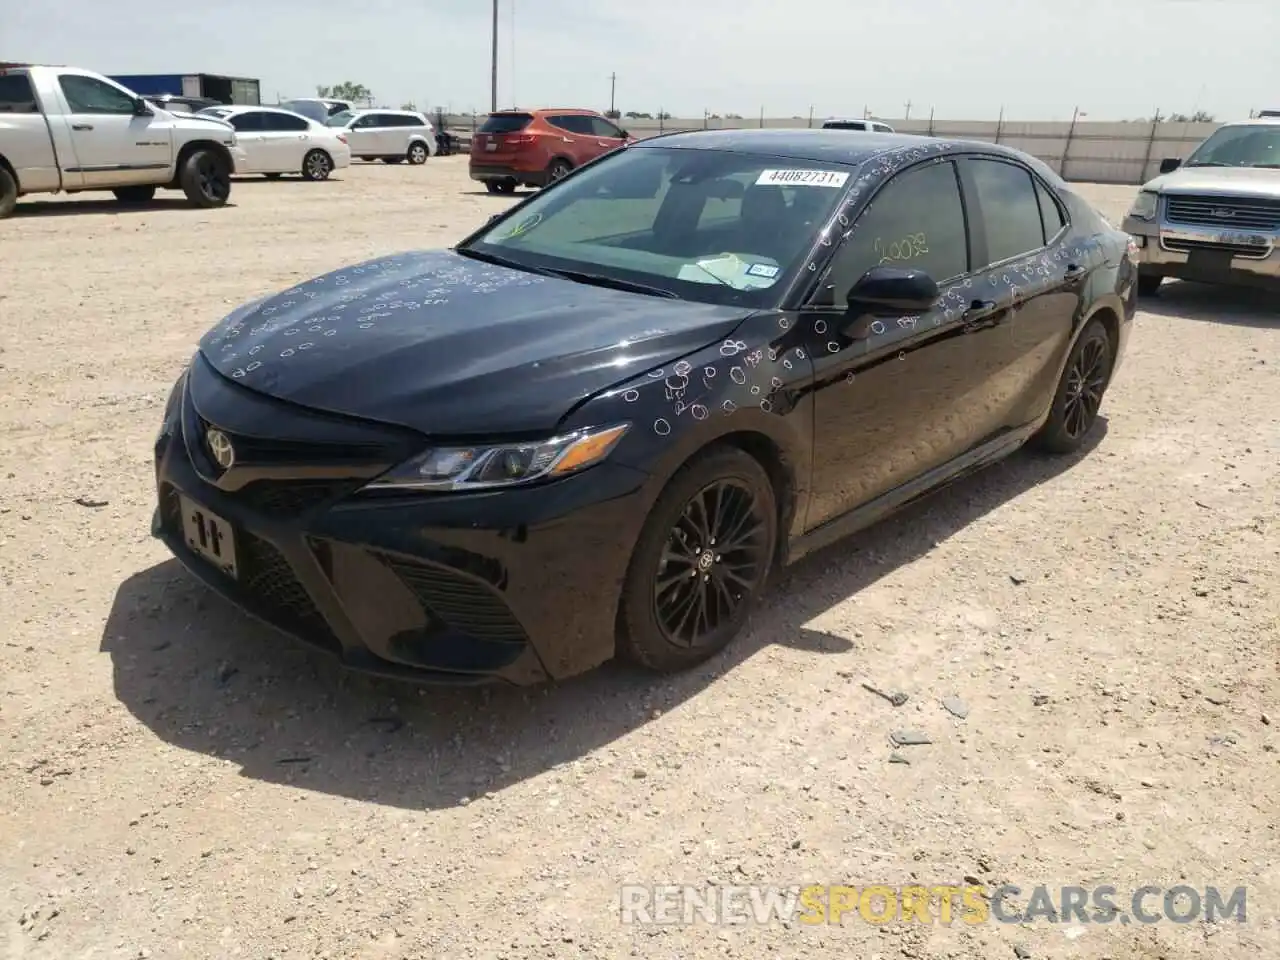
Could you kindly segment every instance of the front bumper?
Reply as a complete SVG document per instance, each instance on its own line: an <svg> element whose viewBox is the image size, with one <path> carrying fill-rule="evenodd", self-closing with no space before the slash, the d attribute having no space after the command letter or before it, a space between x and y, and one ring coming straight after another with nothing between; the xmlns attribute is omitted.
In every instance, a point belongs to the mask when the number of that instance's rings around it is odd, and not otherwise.
<svg viewBox="0 0 1280 960"><path fill-rule="evenodd" d="M1132 217L1125 217L1123 227L1138 243L1139 270L1142 274L1218 284L1270 287L1280 285L1280 235L1268 232L1234 231L1208 225L1172 224L1163 219L1163 213L1158 219L1147 221Z"/></svg>
<svg viewBox="0 0 1280 960"><path fill-rule="evenodd" d="M248 156L243 146L237 145L229 146L228 150L232 161L233 167L232 174L240 174L246 172L249 167L249 163Z"/></svg>
<svg viewBox="0 0 1280 960"><path fill-rule="evenodd" d="M156 441L155 458L158 503L151 530L194 575L253 616L328 653L361 672L426 682L467 684L497 680L523 685L580 673L613 657L618 598L644 511L639 505L648 477L637 471L609 463L554 484L485 494L358 497L355 491L372 475L426 442L393 427L334 419L263 397L222 378L197 355L177 411ZM224 521L232 531L237 571L234 578L207 561L186 540L180 495ZM211 423L226 432L251 458L219 475L202 441ZM350 450L355 447L372 452L368 462L353 468ZM271 441L260 439L265 424L273 432Z"/></svg>

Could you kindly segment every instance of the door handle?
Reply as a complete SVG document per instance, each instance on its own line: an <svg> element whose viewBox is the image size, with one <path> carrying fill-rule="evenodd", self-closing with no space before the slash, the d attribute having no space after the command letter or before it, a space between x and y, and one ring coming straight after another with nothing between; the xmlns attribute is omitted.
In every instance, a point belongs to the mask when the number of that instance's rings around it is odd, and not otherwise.
<svg viewBox="0 0 1280 960"><path fill-rule="evenodd" d="M1075 264L1069 264L1066 269L1064 276L1064 280L1069 281L1074 281L1083 277L1087 273L1087 268L1083 266Z"/></svg>
<svg viewBox="0 0 1280 960"><path fill-rule="evenodd" d="M94 129L93 125L89 124L72 124L72 131L89 131Z"/></svg>
<svg viewBox="0 0 1280 960"><path fill-rule="evenodd" d="M996 301L974 300L962 316L962 321L967 324L972 324L989 318L998 312L1000 308Z"/></svg>

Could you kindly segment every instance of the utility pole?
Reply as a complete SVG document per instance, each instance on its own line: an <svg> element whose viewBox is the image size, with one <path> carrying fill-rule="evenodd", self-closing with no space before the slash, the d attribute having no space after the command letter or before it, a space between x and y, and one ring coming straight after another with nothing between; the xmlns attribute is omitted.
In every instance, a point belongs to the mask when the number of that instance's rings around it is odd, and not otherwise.
<svg viewBox="0 0 1280 960"><path fill-rule="evenodd" d="M610 74L611 85L610 100L610 116L616 113L615 104L616 80L616 72Z"/></svg>
<svg viewBox="0 0 1280 960"><path fill-rule="evenodd" d="M905 114L904 119L909 120L912 103L909 99L905 104Z"/></svg>
<svg viewBox="0 0 1280 960"><path fill-rule="evenodd" d="M493 0L492 5L491 67L491 112L496 112L498 108L498 33L499 11L499 0Z"/></svg>

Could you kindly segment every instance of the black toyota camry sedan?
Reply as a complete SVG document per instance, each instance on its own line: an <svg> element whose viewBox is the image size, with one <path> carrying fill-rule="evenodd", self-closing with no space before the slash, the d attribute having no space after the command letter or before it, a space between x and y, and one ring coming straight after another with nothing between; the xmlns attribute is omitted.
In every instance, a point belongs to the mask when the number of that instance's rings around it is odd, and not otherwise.
<svg viewBox="0 0 1280 960"><path fill-rule="evenodd" d="M685 133L650 139L610 153L504 212L452 249L395 255L348 267L238 308L210 331L174 387L154 449L158 499L153 531L195 575L268 624L330 650L355 669L427 681L531 683L575 674L618 655L655 670L680 670L704 660L733 640L776 569L1029 442L1052 454L1076 450L1092 427L1125 346L1135 309L1135 250L1044 163L1000 146L878 133L764 130Z"/></svg>

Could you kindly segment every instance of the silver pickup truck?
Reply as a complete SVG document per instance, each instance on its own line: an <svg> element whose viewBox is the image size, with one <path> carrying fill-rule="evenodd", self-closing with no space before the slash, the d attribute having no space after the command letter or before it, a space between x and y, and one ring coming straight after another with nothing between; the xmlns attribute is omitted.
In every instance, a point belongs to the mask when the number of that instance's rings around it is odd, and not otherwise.
<svg viewBox="0 0 1280 960"><path fill-rule="evenodd" d="M222 206L229 199L232 173L246 161L229 125L168 113L98 73L66 67L26 66L0 70L0 218L11 214L19 197L27 194L111 190L122 203L143 203L152 199L158 187L181 189L192 204L202 207Z"/></svg>
<svg viewBox="0 0 1280 960"><path fill-rule="evenodd" d="M1215 284L1280 288L1280 117L1227 123L1200 144L1184 163L1172 158L1162 162L1159 176L1144 185L1123 223L1123 229L1134 237L1139 249L1139 295L1154 296L1165 278L1175 278Z"/></svg>

